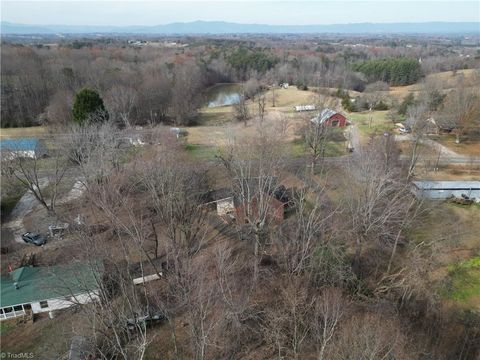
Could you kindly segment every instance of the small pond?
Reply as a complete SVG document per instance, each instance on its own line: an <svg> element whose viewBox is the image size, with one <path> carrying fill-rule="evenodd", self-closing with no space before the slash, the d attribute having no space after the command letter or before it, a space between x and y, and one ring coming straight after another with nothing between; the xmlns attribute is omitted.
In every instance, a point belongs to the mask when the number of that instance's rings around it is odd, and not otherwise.
<svg viewBox="0 0 480 360"><path fill-rule="evenodd" d="M238 84L218 84L207 90L206 97L207 101L206 106L210 108L216 107L227 106L231 105L236 104L240 101L240 95L239 91L240 87Z"/></svg>

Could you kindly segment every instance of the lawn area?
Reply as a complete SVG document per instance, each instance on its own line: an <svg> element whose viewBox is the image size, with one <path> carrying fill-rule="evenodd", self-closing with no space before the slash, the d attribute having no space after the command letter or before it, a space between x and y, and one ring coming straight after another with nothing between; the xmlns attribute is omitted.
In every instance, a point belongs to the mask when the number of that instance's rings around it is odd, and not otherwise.
<svg viewBox="0 0 480 360"><path fill-rule="evenodd" d="M468 87L473 87L478 86L478 69L464 69L462 70L457 70L455 74L451 71L440 72L427 75L425 80L427 81L431 80L441 85L441 89L445 90L457 87L460 81L464 83ZM406 86L402 86L390 87L389 91L384 94L399 100L401 100L410 93L412 93L417 97L423 89L421 82Z"/></svg>
<svg viewBox="0 0 480 360"><path fill-rule="evenodd" d="M431 244L435 249L435 270L431 275L433 280L437 285L439 295L448 302L457 302L465 307L472 307L480 309L480 236L480 205L465 206L439 202L433 202L428 204L428 213L421 223L409 231L408 238L416 244L422 243Z"/></svg>
<svg viewBox="0 0 480 360"><path fill-rule="evenodd" d="M35 126L33 127L8 128L1 128L0 131L0 138L4 139L9 138L33 137L40 135L42 135L46 133L46 128L42 126Z"/></svg>
<svg viewBox="0 0 480 360"><path fill-rule="evenodd" d="M456 145L455 141L457 136L448 134L449 135L442 135L435 138L436 142L437 141L451 150L459 154L469 156L475 156L480 157L480 140L465 140Z"/></svg>
<svg viewBox="0 0 480 360"><path fill-rule="evenodd" d="M311 91L306 91L298 90L295 86L291 86L287 89L275 89L275 107L272 107L273 91L269 90L263 93L266 100L266 107L268 111L276 110L285 113L294 113L293 107L296 105L304 105L313 103L314 97L315 94ZM198 124L204 126L219 126L234 122L233 106L228 106L210 107L204 106L199 111ZM246 101L251 116L254 116L257 111L257 104L250 100Z"/></svg>
<svg viewBox="0 0 480 360"><path fill-rule="evenodd" d="M368 112L352 113L348 114L347 118L353 122L356 123L360 132L363 142L367 141L371 135L377 135L382 134L387 131L391 131L394 129L394 125L386 116L388 112L386 111L373 111L372 113ZM372 117L371 124L370 123L370 116Z"/></svg>
<svg viewBox="0 0 480 360"><path fill-rule="evenodd" d="M346 146L344 141L330 141L326 143L325 152L325 157L330 157L341 156L346 154ZM289 152L291 156L295 157L299 157L304 156L310 154L305 143L302 139L298 139L289 143Z"/></svg>
<svg viewBox="0 0 480 360"><path fill-rule="evenodd" d="M460 302L470 306L480 307L480 257L478 255L470 259L449 266L449 271L444 290L442 295L446 298Z"/></svg>
<svg viewBox="0 0 480 360"><path fill-rule="evenodd" d="M220 107L213 107L211 108L205 107L200 110L199 113L198 123L203 126L221 126L233 121L233 106L222 106Z"/></svg>
<svg viewBox="0 0 480 360"><path fill-rule="evenodd" d="M283 110L294 112L293 106L298 105L303 105L312 104L314 99L315 94L311 91L307 90L306 91L300 90L295 86L290 86L286 89L279 89L277 88L274 90L275 94L275 108L288 108ZM267 102L267 107L271 108L273 97L273 90L269 90L264 94Z"/></svg>
<svg viewBox="0 0 480 360"><path fill-rule="evenodd" d="M218 147L196 144L185 144L185 148L189 156L192 160L205 161L214 160L219 151Z"/></svg>
<svg viewBox="0 0 480 360"><path fill-rule="evenodd" d="M52 319L44 318L37 320L33 323L20 324L6 327L6 329L2 326L1 342L3 353L31 353L33 358L44 359L51 359L58 358L58 354L63 354L67 352L70 344L72 333L72 324L79 320L72 316L70 312L59 314L57 318Z"/></svg>
<svg viewBox="0 0 480 360"><path fill-rule="evenodd" d="M0 334L3 335L11 331L16 327L14 323L10 321L4 321L0 322Z"/></svg>

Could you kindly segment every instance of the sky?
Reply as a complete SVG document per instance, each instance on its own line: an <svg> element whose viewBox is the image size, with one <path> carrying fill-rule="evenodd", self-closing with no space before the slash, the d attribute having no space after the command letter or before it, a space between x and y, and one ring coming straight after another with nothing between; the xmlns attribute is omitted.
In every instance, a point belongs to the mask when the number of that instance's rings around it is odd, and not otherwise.
<svg viewBox="0 0 480 360"><path fill-rule="evenodd" d="M45 1L1 0L1 20L18 23L45 25L113 25L117 26L136 25L146 26L199 20L282 25L329 24L361 23L422 22L430 21L480 22L480 1L397 1L386 0L382 1L256 1L115 1L95 1L91 0L75 1L58 0L54 1Z"/></svg>

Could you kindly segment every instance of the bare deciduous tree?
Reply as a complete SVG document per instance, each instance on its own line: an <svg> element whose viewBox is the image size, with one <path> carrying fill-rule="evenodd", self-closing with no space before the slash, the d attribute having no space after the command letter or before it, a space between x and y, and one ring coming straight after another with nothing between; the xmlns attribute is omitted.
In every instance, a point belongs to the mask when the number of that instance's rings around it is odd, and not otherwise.
<svg viewBox="0 0 480 360"><path fill-rule="evenodd" d="M244 125L247 126L247 121L249 120L250 116L249 110L246 101L246 97L244 93L242 93L241 95L240 93L240 98L238 103L234 104L233 108L234 116L236 120L244 122Z"/></svg>
<svg viewBox="0 0 480 360"><path fill-rule="evenodd" d="M258 117L261 123L264 120L266 112L266 100L265 95L261 94L257 96L257 105Z"/></svg>
<svg viewBox="0 0 480 360"><path fill-rule="evenodd" d="M317 348L317 359L322 360L326 358L326 353L327 347L332 341L335 334L339 327L339 323L345 311L346 303L340 290L336 288L326 288L316 300L312 319L313 325L313 332Z"/></svg>
<svg viewBox="0 0 480 360"><path fill-rule="evenodd" d="M120 85L116 85L110 89L107 93L105 97L106 106L110 114L113 118L124 126L128 128L131 126L131 114L136 103L137 95L135 89L126 86Z"/></svg>
<svg viewBox="0 0 480 360"><path fill-rule="evenodd" d="M443 110L440 115L442 117L453 124L456 137L456 142L459 143L464 135L472 130L476 130L478 132L480 113L480 103L478 95L463 86L460 87L460 88L452 92L447 96Z"/></svg>
<svg viewBox="0 0 480 360"><path fill-rule="evenodd" d="M361 152L354 162L349 163L347 171L348 175L354 182L347 186L348 191L344 200L344 210L348 213L351 220L350 230L355 241L354 272L360 276L360 264L362 249L366 242L389 248L394 244L399 230L409 213L412 196L409 190L409 185L403 179L396 160L398 156L391 145L390 137L382 137L371 143L370 147Z"/></svg>
<svg viewBox="0 0 480 360"><path fill-rule="evenodd" d="M84 181L86 186L106 180L112 173L119 170L121 159L125 151L120 147L122 135L120 131L110 122L102 123L94 123L81 126L76 125L71 127L63 142L63 147L67 155L73 163L79 166Z"/></svg>
<svg viewBox="0 0 480 360"><path fill-rule="evenodd" d="M413 176L421 153L420 146L425 138L427 134L429 125L428 116L428 109L426 104L422 103L408 107L407 112L407 120L406 122L410 128L411 132L411 151L407 179L408 181Z"/></svg>
<svg viewBox="0 0 480 360"><path fill-rule="evenodd" d="M12 148L5 147L2 151L2 173L8 181L20 185L24 190L32 193L37 201L51 214L55 214L55 210L57 199L61 191L61 184L69 168L68 159L62 149L50 149L48 158L42 158L40 152L40 146L36 149L34 155L26 155L24 151L14 147Z"/></svg>
<svg viewBox="0 0 480 360"><path fill-rule="evenodd" d="M259 255L268 235L270 225L275 221L275 207L271 199L280 184L279 178L284 164L281 147L276 138L265 128L260 124L254 137L246 139L231 139L220 159L227 170L232 183L234 193L238 200L240 208L237 221L239 226L247 226L254 238L255 273L257 276Z"/></svg>
<svg viewBox="0 0 480 360"><path fill-rule="evenodd" d="M374 360L389 359L408 359L410 354L404 352L404 336L397 322L385 319L380 316L368 315L354 317L347 322L343 324L338 340L335 341L334 348L331 358L337 360L370 359Z"/></svg>

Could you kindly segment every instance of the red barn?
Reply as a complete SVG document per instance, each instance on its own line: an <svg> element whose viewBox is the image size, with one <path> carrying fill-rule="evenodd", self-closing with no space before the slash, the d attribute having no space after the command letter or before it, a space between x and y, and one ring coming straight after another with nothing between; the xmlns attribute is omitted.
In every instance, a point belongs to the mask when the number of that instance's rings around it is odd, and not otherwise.
<svg viewBox="0 0 480 360"><path fill-rule="evenodd" d="M346 117L340 113L337 112L328 108L326 108L314 118L310 120L317 125L324 125L334 127L343 127L347 125L348 121Z"/></svg>

